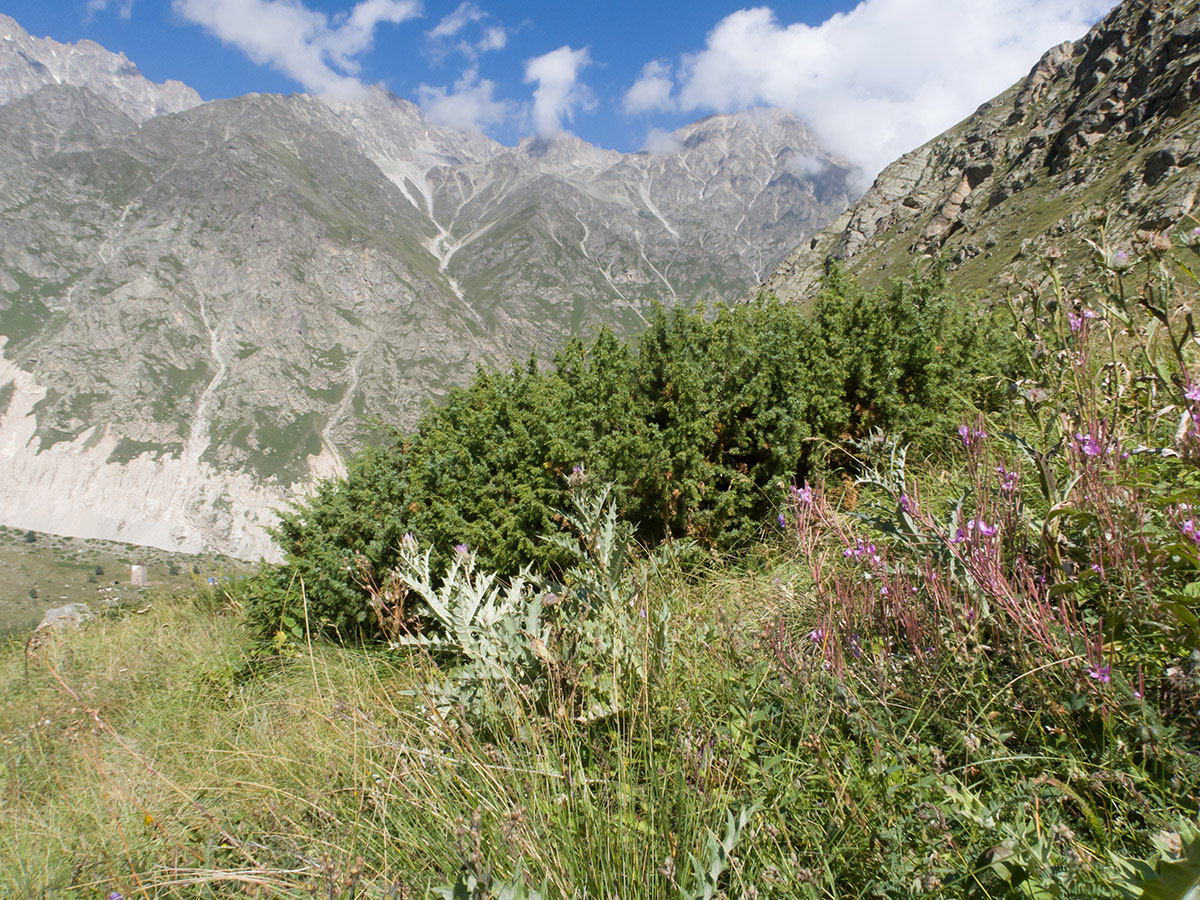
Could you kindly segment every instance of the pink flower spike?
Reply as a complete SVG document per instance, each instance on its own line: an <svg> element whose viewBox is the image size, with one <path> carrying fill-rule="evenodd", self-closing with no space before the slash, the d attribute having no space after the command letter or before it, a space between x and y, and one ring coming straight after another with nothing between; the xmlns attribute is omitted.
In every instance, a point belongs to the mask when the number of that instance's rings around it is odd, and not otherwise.
<svg viewBox="0 0 1200 900"><path fill-rule="evenodd" d="M1189 386L1184 396L1190 401L1195 402L1200 402L1200 384L1192 383Z"/></svg>

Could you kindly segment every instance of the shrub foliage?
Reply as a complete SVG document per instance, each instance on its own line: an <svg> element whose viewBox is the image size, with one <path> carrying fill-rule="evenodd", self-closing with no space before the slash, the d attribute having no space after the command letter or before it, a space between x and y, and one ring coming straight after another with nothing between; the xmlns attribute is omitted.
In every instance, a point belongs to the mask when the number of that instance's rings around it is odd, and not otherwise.
<svg viewBox="0 0 1200 900"><path fill-rule="evenodd" d="M435 563L446 564L451 547L465 542L488 569L511 575L529 563L550 571L563 562L559 547L540 538L556 529L556 516L566 502L564 475L579 466L613 487L619 510L644 545L683 536L706 548L727 551L759 538L783 487L813 470L831 445L877 426L919 440L953 409L988 398L982 374L997 370L997 340L985 314L949 297L938 271L878 293L865 293L835 271L810 312L769 298L715 312L657 309L641 339L625 344L605 330L589 342L573 340L543 369L533 360L505 371L483 371L388 447L368 449L352 462L346 479L326 482L308 502L283 515L277 534L288 563L275 576L280 590L265 593L251 612L268 633L302 618L294 608L301 584L309 622L324 622L344 635L377 630L363 597L394 568L401 540L407 533L434 549Z"/></svg>

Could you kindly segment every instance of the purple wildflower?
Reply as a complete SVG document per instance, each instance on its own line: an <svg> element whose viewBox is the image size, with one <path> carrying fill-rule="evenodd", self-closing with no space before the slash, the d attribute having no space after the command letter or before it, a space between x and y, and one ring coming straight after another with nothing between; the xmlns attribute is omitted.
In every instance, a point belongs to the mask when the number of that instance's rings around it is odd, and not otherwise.
<svg viewBox="0 0 1200 900"><path fill-rule="evenodd" d="M1112 256L1112 261L1115 267L1121 268L1127 266L1130 260L1130 257L1128 253L1124 251L1118 251Z"/></svg>
<svg viewBox="0 0 1200 900"><path fill-rule="evenodd" d="M464 543L460 543L454 547L455 554L463 555L468 552L468 546Z"/></svg>
<svg viewBox="0 0 1200 900"><path fill-rule="evenodd" d="M1015 490L1018 478L1017 472L1007 470L1003 464L996 467L997 476L1000 482L1001 490L1007 492L1011 492Z"/></svg>
<svg viewBox="0 0 1200 900"><path fill-rule="evenodd" d="M1080 316L1073 313L1068 314L1068 319L1071 332L1076 333L1080 331L1083 323L1083 318Z"/></svg>
<svg viewBox="0 0 1200 900"><path fill-rule="evenodd" d="M1189 384L1189 386L1184 396L1190 401L1195 402L1200 402L1200 384L1196 383Z"/></svg>
<svg viewBox="0 0 1200 900"><path fill-rule="evenodd" d="M1088 668L1088 676L1101 683L1109 683L1111 680L1111 665L1107 665L1101 666L1097 665L1093 665Z"/></svg>
<svg viewBox="0 0 1200 900"><path fill-rule="evenodd" d="M117 891L112 891L109 895L108 900L123 900L123 896Z"/></svg>
<svg viewBox="0 0 1200 900"><path fill-rule="evenodd" d="M798 488L794 486L791 488L792 496L795 501L811 504L813 501L813 492L811 486L806 483L803 489Z"/></svg>
<svg viewBox="0 0 1200 900"><path fill-rule="evenodd" d="M781 528L786 526L786 520L784 514L780 513L777 518L777 521Z"/></svg>
<svg viewBox="0 0 1200 900"><path fill-rule="evenodd" d="M851 650L855 658L861 658L863 654L859 636L855 634L851 636L850 644Z"/></svg>
<svg viewBox="0 0 1200 900"><path fill-rule="evenodd" d="M1094 457L1101 455L1103 451L1101 444L1091 435L1085 435L1077 433L1075 438L1080 450L1085 456Z"/></svg>
<svg viewBox="0 0 1200 900"><path fill-rule="evenodd" d="M1180 531L1194 543L1200 545L1200 531L1197 527L1195 520L1189 518L1183 521L1180 526Z"/></svg>
<svg viewBox="0 0 1200 900"><path fill-rule="evenodd" d="M974 523L982 537L993 537L997 532L997 527L987 524L984 520L980 519Z"/></svg>
<svg viewBox="0 0 1200 900"><path fill-rule="evenodd" d="M968 448L971 442L970 435L970 428L964 424L959 426L958 431L964 448Z"/></svg>
<svg viewBox="0 0 1200 900"><path fill-rule="evenodd" d="M914 507L908 496L902 494L899 500L900 509L905 513L912 513Z"/></svg>

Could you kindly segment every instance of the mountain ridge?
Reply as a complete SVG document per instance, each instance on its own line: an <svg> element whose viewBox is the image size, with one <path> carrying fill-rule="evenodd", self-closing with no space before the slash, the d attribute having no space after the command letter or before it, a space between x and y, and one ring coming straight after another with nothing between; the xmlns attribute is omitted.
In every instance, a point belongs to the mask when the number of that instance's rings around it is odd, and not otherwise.
<svg viewBox="0 0 1200 900"><path fill-rule="evenodd" d="M961 123L886 168L862 199L780 265L760 288L790 301L810 297L829 265L837 264L870 285L900 276L915 258L942 258L955 284L981 291L1004 280L1037 277L1044 253L1063 254L1062 270L1083 271L1089 259L1083 238L1094 237L1095 219L1108 217L1110 241L1126 248L1150 233L1167 232L1193 220L1200 179L1195 148L1200 140L1200 5L1194 0L1129 0L1115 8L1081 40L1051 48L1022 80Z"/></svg>
<svg viewBox="0 0 1200 900"><path fill-rule="evenodd" d="M158 84L146 79L137 67L123 53L115 54L90 39L65 45L49 38L34 38L11 16L0 13L0 44L4 52L0 53L0 104L8 103L49 84L65 84L78 87L90 85L94 91L140 123L159 115L187 110L203 102L199 94L182 82L171 80Z"/></svg>

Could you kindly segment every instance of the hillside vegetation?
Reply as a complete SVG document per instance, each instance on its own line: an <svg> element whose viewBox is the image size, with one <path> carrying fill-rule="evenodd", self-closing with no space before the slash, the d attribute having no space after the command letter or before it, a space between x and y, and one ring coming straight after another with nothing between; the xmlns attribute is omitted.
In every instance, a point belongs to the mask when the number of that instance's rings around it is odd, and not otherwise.
<svg viewBox="0 0 1200 900"><path fill-rule="evenodd" d="M772 301L706 316L662 312L633 346L606 336L564 349L552 366L482 374L390 449L371 452L282 524L288 560L229 593L215 591L3 655L1 882L9 896L120 897L962 897L1192 897L1200 880L1200 621L1200 472L1200 384L1193 316L1198 232L1156 243L1131 290L1129 266L1096 240L1091 281L1061 284L1052 258L1042 282L986 314L967 314L934 276L870 295L835 277L810 318Z"/></svg>
<svg viewBox="0 0 1200 900"><path fill-rule="evenodd" d="M997 400L997 372L1004 343L992 318L947 295L939 272L882 291L866 294L846 280L830 279L811 317L792 306L766 300L715 312L658 309L641 338L624 344L605 329L592 342L571 341L544 371L534 360L505 372L483 372L389 447L360 455L346 479L327 482L313 499L284 515L278 536L288 564L273 573L275 604L255 603L252 612L267 630L302 619L291 587L303 583L310 620L347 636L376 628L359 600L394 567L403 534L432 547L439 564L462 542L489 568L511 576L530 563L552 572L564 556L544 535L555 530L573 469L613 486L617 508L643 545L685 537L707 551L740 549L761 537L794 480L821 469L835 445L879 427L935 444L952 411Z"/></svg>

